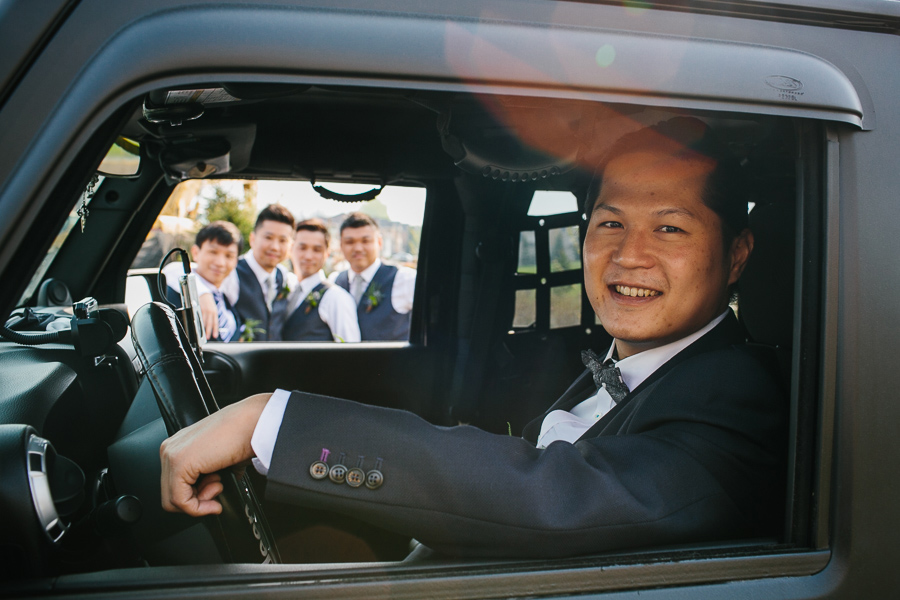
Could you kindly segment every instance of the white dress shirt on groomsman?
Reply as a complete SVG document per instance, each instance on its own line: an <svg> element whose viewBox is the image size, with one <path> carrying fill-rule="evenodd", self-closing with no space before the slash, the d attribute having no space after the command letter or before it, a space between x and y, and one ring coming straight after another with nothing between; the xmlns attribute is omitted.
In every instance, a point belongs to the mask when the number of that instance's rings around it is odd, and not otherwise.
<svg viewBox="0 0 900 600"><path fill-rule="evenodd" d="M386 265L379 258L383 243L382 235L374 219L362 213L351 213L342 224L340 232L341 249L351 268L333 277L334 283L348 291L356 301L359 326L363 341L390 340L408 340L416 277L416 270L407 267Z"/></svg>
<svg viewBox="0 0 900 600"><path fill-rule="evenodd" d="M357 315L357 306L352 296L345 290L326 279L323 269L330 242L330 232L320 219L308 219L297 224L291 254L294 273L299 280L298 286L292 293L288 302L288 315L282 331L282 338L287 341L320 341L359 342L361 338Z"/></svg>

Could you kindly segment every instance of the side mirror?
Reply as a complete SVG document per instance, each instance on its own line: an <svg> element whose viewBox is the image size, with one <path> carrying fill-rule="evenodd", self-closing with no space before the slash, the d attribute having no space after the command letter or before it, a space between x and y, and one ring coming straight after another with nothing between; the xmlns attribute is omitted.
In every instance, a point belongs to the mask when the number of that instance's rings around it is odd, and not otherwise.
<svg viewBox="0 0 900 600"><path fill-rule="evenodd" d="M97 172L103 176L124 178L135 177L139 174L141 161L140 152L140 144L127 138L119 137L110 148L106 155L98 167Z"/></svg>

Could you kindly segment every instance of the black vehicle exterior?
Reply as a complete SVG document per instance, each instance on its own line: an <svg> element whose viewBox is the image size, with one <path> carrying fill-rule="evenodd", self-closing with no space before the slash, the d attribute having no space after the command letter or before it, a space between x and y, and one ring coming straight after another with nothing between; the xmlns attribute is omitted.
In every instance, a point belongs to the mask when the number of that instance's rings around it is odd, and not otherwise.
<svg viewBox="0 0 900 600"><path fill-rule="evenodd" d="M696 547L656 548L551 561L391 560L337 564L176 564L150 560L151 567L101 558L82 569L61 569L38 533L5 525L2 556L35 555L40 563L25 580L5 570L0 595L88 597L400 597L471 598L596 596L837 598L890 597L899 586L895 533L900 527L894 465L900 458L898 439L900 323L894 300L900 289L900 239L894 231L900 175L897 141L900 137L900 4L886 1L832 2L551 2L538 0L440 3L287 1L251 2L60 0L39 5L21 0L7 3L0 20L0 313L37 302L22 295L105 152L154 91L235 83L250 87L274 84L338 94L355 89L383 95L526 98L556 107L569 102L665 109L774 127L786 139L788 192L796 223L787 283L779 291L791 295L785 360L790 374L792 433L784 537ZM484 319L475 307L492 262L474 258L491 252L496 233L553 227L555 216L507 229L499 209L472 207L454 187L455 167L433 158L443 151L434 122L392 122L389 99L378 122L355 121L333 135L359 141L357 154L321 137L295 152L308 180L347 172L354 181L382 183L385 176L424 184L428 195L410 342L350 346L210 344L207 369L221 404L278 387L295 388L410 410L440 424L471 420L506 431L489 420L511 405L476 410L455 381L488 377L477 370ZM25 348L0 341L0 421L5 426L32 427L91 476L122 457L106 449L151 421L129 409L141 403L141 375L126 339L106 370L60 346ZM44 275L65 280L76 299L91 295L107 306L123 303L128 267L171 189L158 163L145 159L141 178L104 180L92 202L83 232L76 228ZM547 323L507 343L517 357L576 356L579 343L607 339L587 312L578 326L549 337ZM505 197L506 206L528 205L521 188L474 176L472 197ZM175 519L154 532L148 516L141 537L166 537L193 524ZM541 386L546 395L561 392L575 364ZM136 485L153 487L155 465L135 465ZM365 390L340 374L354 369L373 374ZM420 136L396 140L393 126ZM405 139L429 150L403 151ZM486 380L476 398L498 382ZM538 310L549 298L536 291Z"/></svg>

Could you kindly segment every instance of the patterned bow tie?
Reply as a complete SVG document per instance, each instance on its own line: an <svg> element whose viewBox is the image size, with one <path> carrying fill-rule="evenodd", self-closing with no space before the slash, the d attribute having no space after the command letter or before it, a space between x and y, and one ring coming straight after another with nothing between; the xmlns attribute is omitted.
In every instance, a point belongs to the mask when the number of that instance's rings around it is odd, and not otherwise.
<svg viewBox="0 0 900 600"><path fill-rule="evenodd" d="M590 369L593 375L593 381L598 388L604 388L616 404L626 397L629 392L628 388L622 377L620 370L613 363L604 364L592 350L586 350L581 353L582 360L585 366Z"/></svg>

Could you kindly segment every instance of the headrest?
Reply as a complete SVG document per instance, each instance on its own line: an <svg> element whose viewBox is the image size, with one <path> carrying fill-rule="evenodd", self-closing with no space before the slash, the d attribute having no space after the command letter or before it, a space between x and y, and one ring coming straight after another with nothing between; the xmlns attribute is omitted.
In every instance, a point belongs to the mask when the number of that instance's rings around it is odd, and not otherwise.
<svg viewBox="0 0 900 600"><path fill-rule="evenodd" d="M793 326L795 243L795 207L789 203L756 205L749 215L749 225L755 239L754 248L739 283L739 317L753 342L789 349L792 340Z"/></svg>

